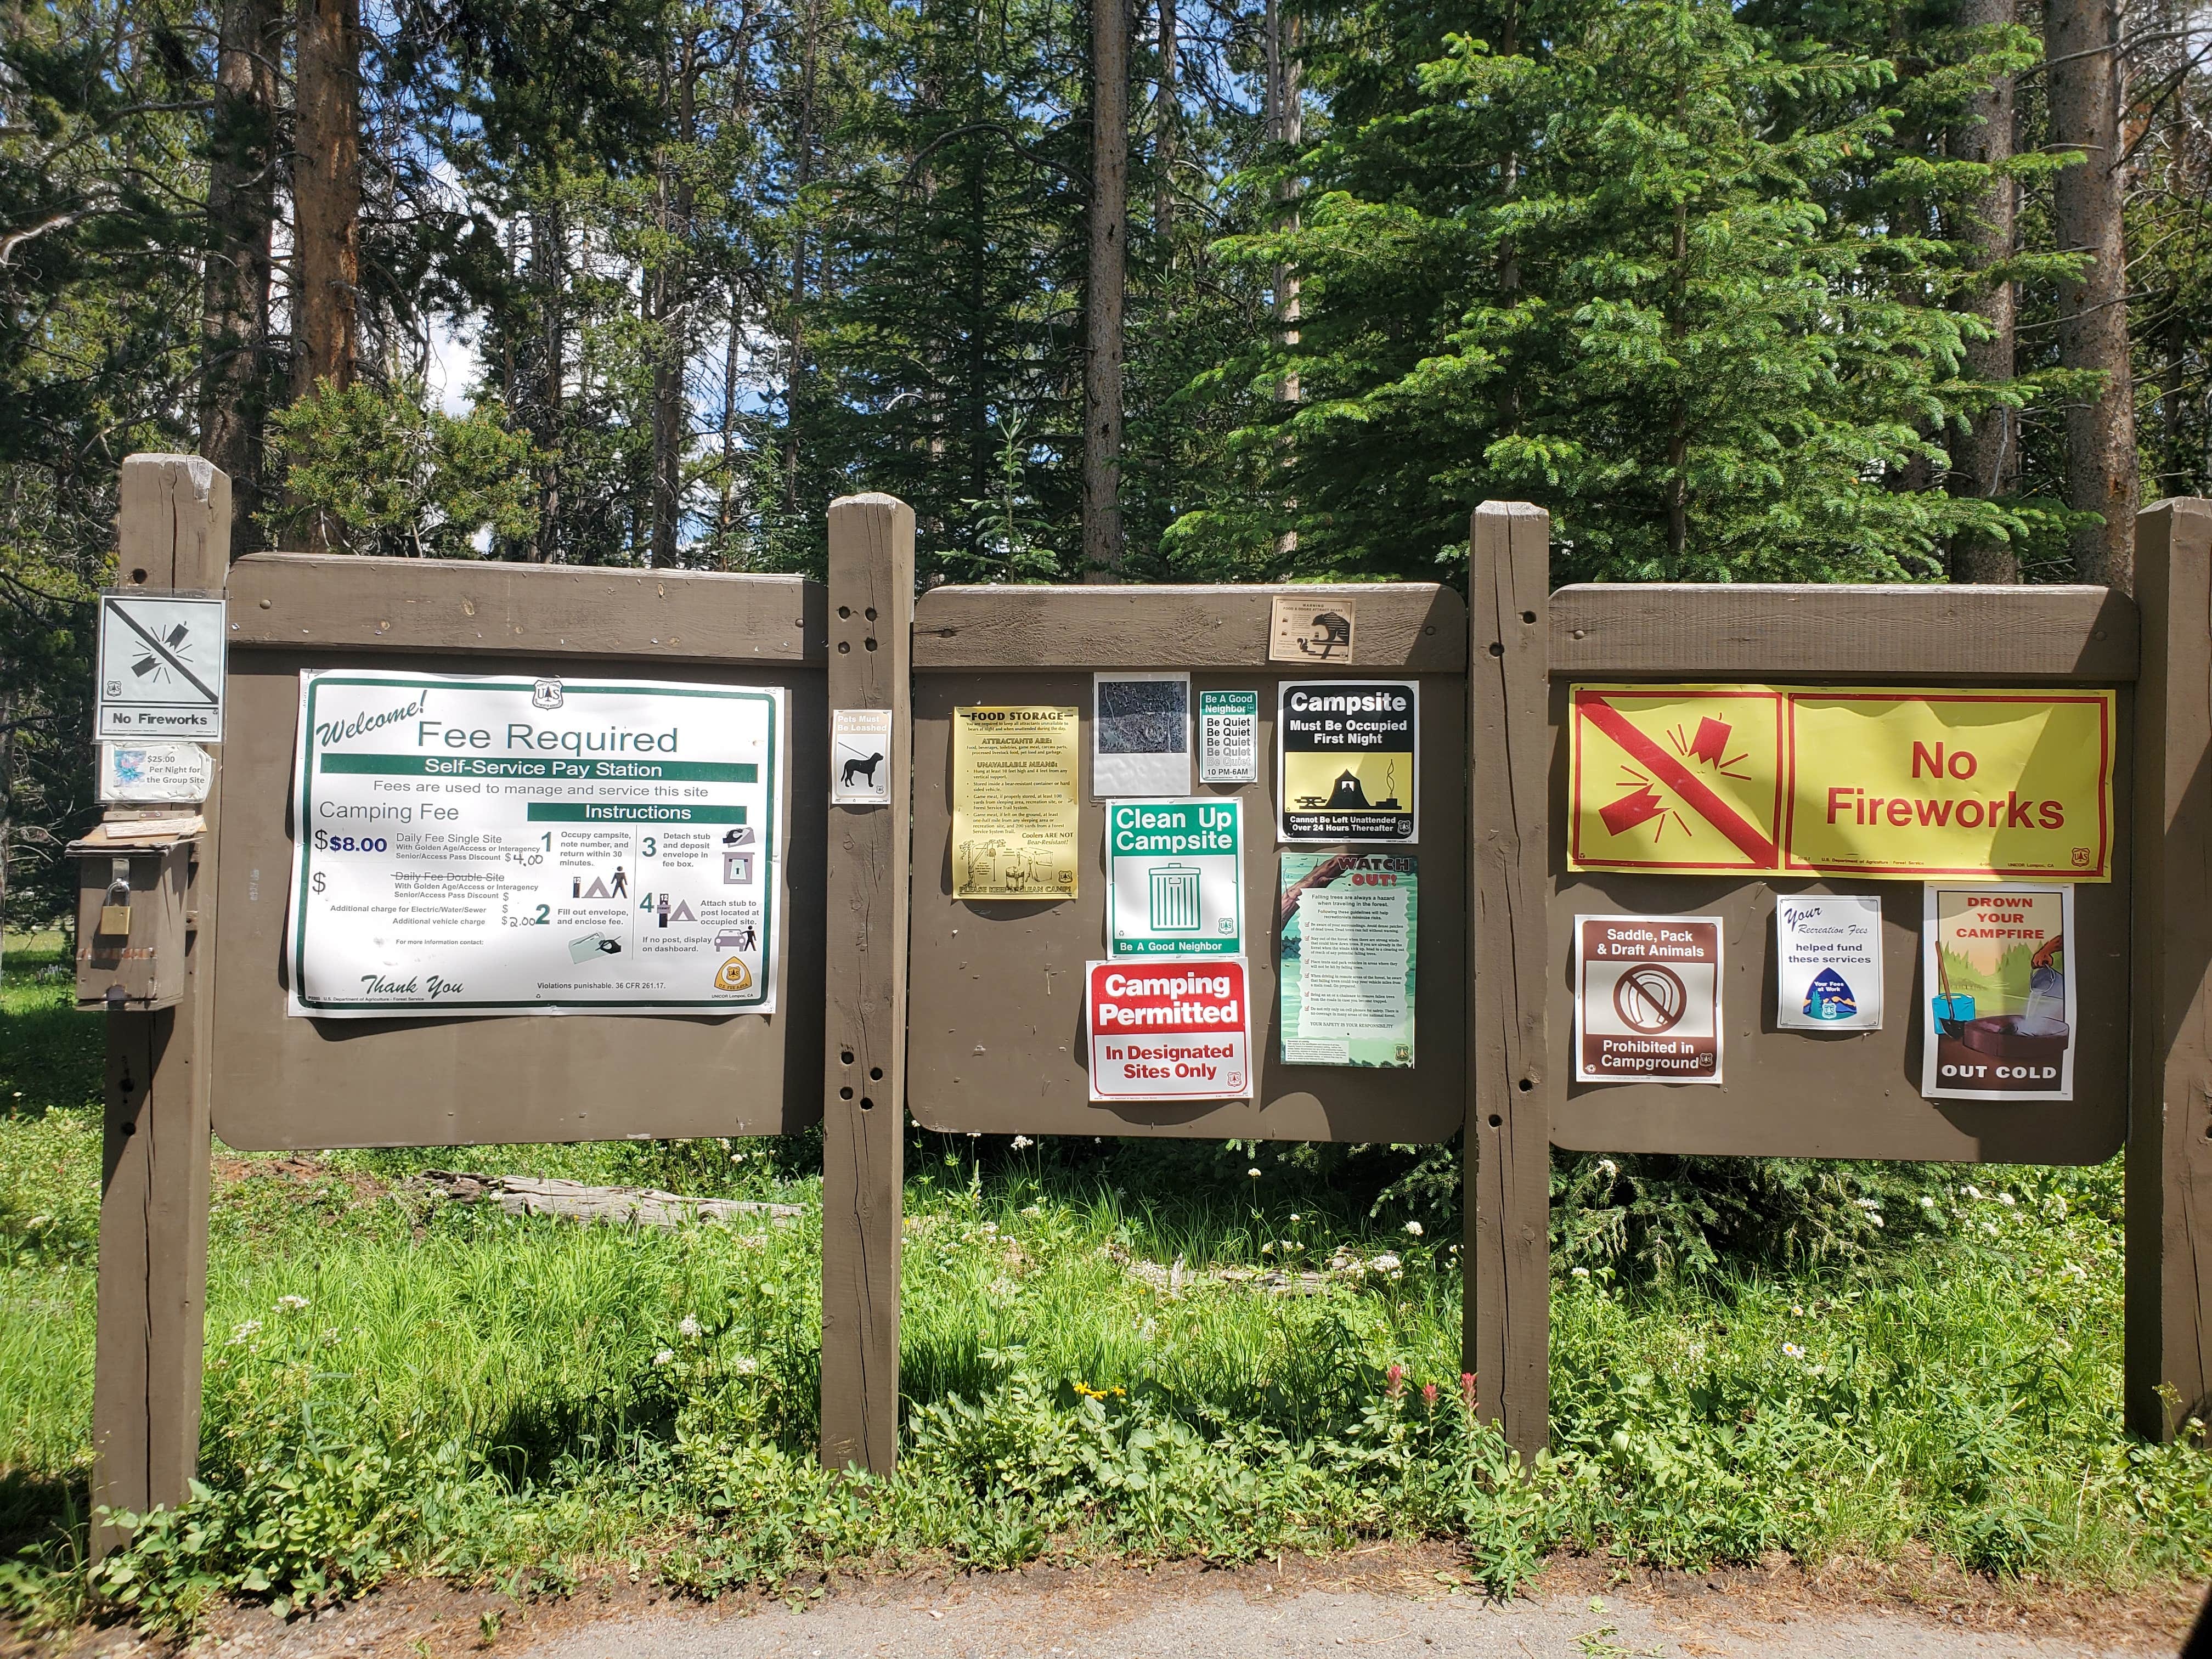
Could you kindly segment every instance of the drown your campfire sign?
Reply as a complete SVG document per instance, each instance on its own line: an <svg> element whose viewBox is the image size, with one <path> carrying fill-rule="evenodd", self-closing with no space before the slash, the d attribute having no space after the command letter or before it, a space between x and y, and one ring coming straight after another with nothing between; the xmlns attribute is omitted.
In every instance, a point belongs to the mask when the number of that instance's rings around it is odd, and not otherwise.
<svg viewBox="0 0 2212 1659"><path fill-rule="evenodd" d="M1856 876L1915 880L1958 875L2050 880L2109 881L2113 833L2112 788L2117 694L2110 690L1918 690L1882 688L1578 684L1571 689L1569 866L1576 870Z"/></svg>

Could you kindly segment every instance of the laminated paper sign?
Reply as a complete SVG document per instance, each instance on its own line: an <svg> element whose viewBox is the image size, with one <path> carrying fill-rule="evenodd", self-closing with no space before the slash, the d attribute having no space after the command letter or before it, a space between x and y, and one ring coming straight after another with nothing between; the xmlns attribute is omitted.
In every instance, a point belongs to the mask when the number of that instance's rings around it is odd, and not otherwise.
<svg viewBox="0 0 2212 1659"><path fill-rule="evenodd" d="M205 801L213 783L213 760L207 750L196 743L115 741L100 744L100 800L112 804L198 804Z"/></svg>
<svg viewBox="0 0 2212 1659"><path fill-rule="evenodd" d="M1281 855L1280 1056L1285 1063L1408 1068L1414 1064L1419 876L1418 858L1407 854L1285 854Z"/></svg>
<svg viewBox="0 0 2212 1659"><path fill-rule="evenodd" d="M1279 687L1276 739L1278 839L1284 842L1412 842L1418 840L1416 786L1419 735L1419 686L1415 681L1284 682Z"/></svg>
<svg viewBox="0 0 2212 1659"><path fill-rule="evenodd" d="M1243 957L1089 963L1087 973L1087 1018L1091 1036L1090 1097L1095 1102L1247 1098L1252 1094L1247 962Z"/></svg>
<svg viewBox="0 0 2212 1659"><path fill-rule="evenodd" d="M1722 921L1715 916L1584 915L1575 918L1575 1081L1581 1083L1660 1082L1717 1084L1722 1081L1722 1041L1719 1006L1723 950Z"/></svg>
<svg viewBox="0 0 2212 1659"><path fill-rule="evenodd" d="M1185 672L1094 674L1092 795L1099 799L1126 796L1184 796L1191 788L1190 677Z"/></svg>
<svg viewBox="0 0 2212 1659"><path fill-rule="evenodd" d="M2073 1097L2074 1035L2077 1024L2075 987L2067 969L2066 943L2074 926L2071 885L1930 884L1925 888L1923 1095L1931 1098L2067 1101Z"/></svg>
<svg viewBox="0 0 2212 1659"><path fill-rule="evenodd" d="M830 799L833 805L871 805L889 804L890 786L889 754L891 747L894 714L890 709L839 709L832 710Z"/></svg>
<svg viewBox="0 0 2212 1659"><path fill-rule="evenodd" d="M1076 896L1079 787L1079 711L1072 706L981 706L955 708L953 722L953 872L957 900L1052 900Z"/></svg>
<svg viewBox="0 0 2212 1659"><path fill-rule="evenodd" d="M1778 1000L1777 1023L1782 1028L1831 1030L1875 1030L1882 1026L1881 924L1880 901L1873 896L1782 896L1776 900Z"/></svg>
<svg viewBox="0 0 2212 1659"><path fill-rule="evenodd" d="M775 899L785 826L786 708L782 690L666 683L335 671L302 673L294 789L296 814L289 951L291 1013L327 1018L581 1012L771 1012L784 918Z"/></svg>
<svg viewBox="0 0 2212 1659"><path fill-rule="evenodd" d="M1199 693L1200 779L1208 784L1242 784L1259 781L1258 732L1259 693L1250 690L1207 690Z"/></svg>
<svg viewBox="0 0 2212 1659"><path fill-rule="evenodd" d="M1923 878L1948 876L2099 881L2110 879L2116 694L2109 690L1983 690L1581 684L1571 688L1569 861L1571 869Z"/></svg>
<svg viewBox="0 0 2212 1659"><path fill-rule="evenodd" d="M1242 899L1243 804L1235 799L1211 798L1109 802L1106 811L1107 951L1114 957L1175 956L1239 956L1244 953Z"/></svg>

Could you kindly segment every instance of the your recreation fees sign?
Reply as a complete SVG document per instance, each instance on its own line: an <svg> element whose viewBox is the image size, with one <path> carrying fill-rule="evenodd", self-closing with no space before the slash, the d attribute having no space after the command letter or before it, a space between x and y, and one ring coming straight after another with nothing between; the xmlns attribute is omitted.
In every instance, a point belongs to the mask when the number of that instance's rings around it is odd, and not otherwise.
<svg viewBox="0 0 2212 1659"><path fill-rule="evenodd" d="M295 769L290 1012L368 1018L424 1010L476 1013L771 1012L783 918L775 901L784 823L786 718L782 690L659 683L313 671L302 673Z"/></svg>
<svg viewBox="0 0 2212 1659"><path fill-rule="evenodd" d="M1571 689L1569 867L1577 870L1856 876L1906 879L1963 875L2099 882L2111 879L2116 695L2113 691L1578 684Z"/></svg>

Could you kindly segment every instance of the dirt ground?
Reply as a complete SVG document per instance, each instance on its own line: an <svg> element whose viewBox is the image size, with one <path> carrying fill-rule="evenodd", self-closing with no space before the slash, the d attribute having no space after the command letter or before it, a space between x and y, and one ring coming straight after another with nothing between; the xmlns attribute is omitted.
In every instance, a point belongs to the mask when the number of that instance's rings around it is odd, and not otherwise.
<svg viewBox="0 0 2212 1659"><path fill-rule="evenodd" d="M1525 1594L1501 1604L1483 1597L1449 1550L1389 1547L1313 1560L1293 1559L1231 1569L1085 1567L978 1575L944 1570L805 1578L774 1595L732 1596L711 1603L672 1598L611 1567L565 1598L528 1601L422 1583L392 1586L344 1607L283 1623L253 1607L218 1608L189 1651L212 1659L447 1659L502 1654L526 1659L1243 1659L1291 1653L1399 1659L1496 1655L1510 1659L1741 1659L1771 1654L1838 1659L1910 1654L1936 1659L2038 1659L2176 1654L2197 1606L2186 1586L2120 1596L1990 1583L1924 1558L1878 1566L1845 1562L1812 1574L1787 1563L1699 1574L1632 1572L1598 1559L1556 1559ZM0 1642L0 1654L67 1654L70 1659L152 1659L162 1647L112 1629L63 1644Z"/></svg>

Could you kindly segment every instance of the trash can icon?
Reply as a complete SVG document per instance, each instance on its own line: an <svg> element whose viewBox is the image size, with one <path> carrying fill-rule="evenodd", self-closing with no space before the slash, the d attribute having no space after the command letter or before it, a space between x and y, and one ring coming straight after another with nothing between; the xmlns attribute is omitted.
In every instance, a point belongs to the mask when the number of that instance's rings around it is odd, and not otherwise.
<svg viewBox="0 0 2212 1659"><path fill-rule="evenodd" d="M1149 873L1149 926L1155 933L1197 932L1200 925L1200 872L1196 867L1170 864L1154 868Z"/></svg>

